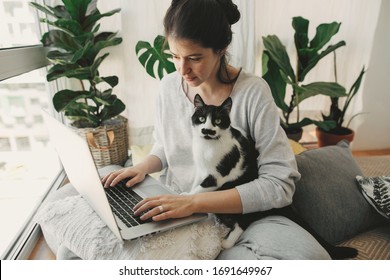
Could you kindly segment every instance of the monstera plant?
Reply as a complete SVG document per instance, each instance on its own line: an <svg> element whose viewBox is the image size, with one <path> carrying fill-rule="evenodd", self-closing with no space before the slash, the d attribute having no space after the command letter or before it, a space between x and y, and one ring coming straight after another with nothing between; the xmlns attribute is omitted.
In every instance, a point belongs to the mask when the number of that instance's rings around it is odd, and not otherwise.
<svg viewBox="0 0 390 280"><path fill-rule="evenodd" d="M342 97L346 95L346 91L344 87L335 82L319 81L305 84L304 81L308 73L317 65L320 60L340 47L345 45L344 41L327 45L330 40L338 31L341 24L336 22L320 24L317 28L314 38L310 41L308 37L309 21L301 17L294 17L292 20L292 25L295 31L294 39L296 52L296 59L293 67L289 56L284 45L276 35L271 35L263 37L263 41L265 49L263 52L263 77L268 83L271 89L272 94L276 104L282 110L281 125L288 134L297 131L302 131L302 127L307 125L314 124L323 129L328 130L336 126L335 122L331 120L327 120L319 121L308 118L300 119L299 108L299 104L306 99L320 94L332 97ZM291 87L291 93L286 103L287 86ZM291 114L295 109L297 112L297 118L293 120Z"/></svg>
<svg viewBox="0 0 390 280"><path fill-rule="evenodd" d="M82 90L65 89L56 93L53 98L54 108L59 112L64 112L65 116L72 121L72 125L76 127L99 127L105 121L115 117L125 110L125 104L113 93L113 89L118 83L118 76L100 76L98 68L110 53L102 52L105 48L117 45L122 42L122 38L118 38L116 33L110 32L99 32L100 26L97 22L104 17L109 17L121 10L117 9L102 14L97 8L97 0L62 0L63 5L53 6L43 6L33 2L30 4L35 8L46 14L46 18L39 19L53 28L43 35L41 41L43 45L50 48L46 58L53 63L47 74L47 81L53 81L62 77L78 79Z"/></svg>
<svg viewBox="0 0 390 280"><path fill-rule="evenodd" d="M159 35L154 39L153 46L148 42L144 41L139 41L136 45L136 53L140 63L141 63L147 72L151 77L156 78L162 79L164 75L176 71L174 64L169 59L173 56L168 52L169 46L166 41L164 36Z"/></svg>

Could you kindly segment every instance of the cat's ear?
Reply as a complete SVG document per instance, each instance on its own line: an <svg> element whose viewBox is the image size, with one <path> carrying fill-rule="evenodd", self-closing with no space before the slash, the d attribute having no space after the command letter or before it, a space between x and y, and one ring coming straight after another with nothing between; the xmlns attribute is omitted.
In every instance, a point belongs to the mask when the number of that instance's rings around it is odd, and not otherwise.
<svg viewBox="0 0 390 280"><path fill-rule="evenodd" d="M222 104L220 107L226 110L227 110L228 113L230 113L232 106L232 101L231 97L228 97Z"/></svg>
<svg viewBox="0 0 390 280"><path fill-rule="evenodd" d="M194 102L195 110L196 110L204 106L205 106L205 104L203 100L199 94L196 94L194 98Z"/></svg>

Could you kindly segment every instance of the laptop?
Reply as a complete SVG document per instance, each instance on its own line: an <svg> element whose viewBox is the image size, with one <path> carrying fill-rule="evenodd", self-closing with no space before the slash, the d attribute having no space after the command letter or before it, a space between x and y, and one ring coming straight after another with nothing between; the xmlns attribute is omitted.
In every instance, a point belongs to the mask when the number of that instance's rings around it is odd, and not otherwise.
<svg viewBox="0 0 390 280"><path fill-rule="evenodd" d="M141 223L139 218L135 217L135 222L124 220L124 216L132 216L132 206L131 202L125 207L119 209L114 208L117 203L123 205L124 196L134 196L135 192L135 198L130 198L128 201L132 199L142 199L151 196L174 193L148 174L144 181L131 188L121 187L116 187L104 188L101 179L86 141L79 135L44 111L44 117L45 123L49 131L50 138L54 145L67 175L70 182L102 220L120 240L129 240L186 225L206 219L208 215L204 213L195 214L185 218L171 219L158 222L150 221Z"/></svg>

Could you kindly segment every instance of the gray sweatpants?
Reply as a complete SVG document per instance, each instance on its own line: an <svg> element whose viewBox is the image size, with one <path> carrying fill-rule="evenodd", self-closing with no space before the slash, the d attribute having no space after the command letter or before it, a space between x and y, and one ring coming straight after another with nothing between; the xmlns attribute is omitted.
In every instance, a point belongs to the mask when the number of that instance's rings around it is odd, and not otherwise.
<svg viewBox="0 0 390 280"><path fill-rule="evenodd" d="M217 259L224 260L234 259L239 260L251 259L266 260L278 259L293 260L327 260L331 259L326 250L308 232L298 225L285 217L279 216L269 216L251 224L243 233L240 237L235 246L229 249L222 251Z"/></svg>

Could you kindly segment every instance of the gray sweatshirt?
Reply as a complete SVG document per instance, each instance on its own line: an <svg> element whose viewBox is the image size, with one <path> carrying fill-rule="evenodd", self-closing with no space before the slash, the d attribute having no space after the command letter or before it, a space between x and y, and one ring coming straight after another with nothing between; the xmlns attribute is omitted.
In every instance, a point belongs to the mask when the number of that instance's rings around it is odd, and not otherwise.
<svg viewBox="0 0 390 280"><path fill-rule="evenodd" d="M293 153L286 136L280 125L279 115L267 83L261 78L242 70L233 88L231 95L233 106L230 114L232 126L249 135L255 142L256 147L260 154L258 158L258 170L259 178L251 182L236 187L240 195L243 207L243 213L268 210L272 208L283 207L291 203L295 188L294 181L300 178ZM165 184L178 193L189 192L194 184L195 176L195 169L192 151L192 126L191 117L194 111L194 106L183 91L181 77L178 73L174 72L164 77L161 84L156 106L156 119L154 135L155 142L150 154L157 156L166 170L165 175L161 178Z"/></svg>

